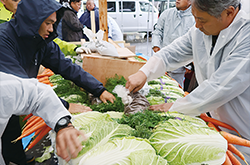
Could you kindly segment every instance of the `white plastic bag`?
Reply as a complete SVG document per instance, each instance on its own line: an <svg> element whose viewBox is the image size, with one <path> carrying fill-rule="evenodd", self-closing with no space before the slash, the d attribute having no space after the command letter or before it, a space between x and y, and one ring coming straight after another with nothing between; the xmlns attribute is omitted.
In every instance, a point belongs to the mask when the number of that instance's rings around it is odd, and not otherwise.
<svg viewBox="0 0 250 165"><path fill-rule="evenodd" d="M89 42L85 42L82 46L83 47L89 48L91 51L92 52L97 52L97 50L95 44L96 39L94 38L96 37L94 33L89 29L85 26L83 29L84 34L89 38Z"/></svg>
<svg viewBox="0 0 250 165"><path fill-rule="evenodd" d="M113 90L113 92L117 94L119 98L120 96L122 99L123 104L126 105L130 104L133 100L131 96L129 96L129 92L130 93L128 89L127 89L122 85L117 85Z"/></svg>
<svg viewBox="0 0 250 165"><path fill-rule="evenodd" d="M84 43L82 46L89 48L91 51L92 52L96 52L96 51L101 55L106 55L111 56L118 57L119 55L115 47L115 46L108 42L101 40L103 39L104 31L100 30L95 34L89 29L86 27L84 27L83 31L85 35L89 38L89 42Z"/></svg>

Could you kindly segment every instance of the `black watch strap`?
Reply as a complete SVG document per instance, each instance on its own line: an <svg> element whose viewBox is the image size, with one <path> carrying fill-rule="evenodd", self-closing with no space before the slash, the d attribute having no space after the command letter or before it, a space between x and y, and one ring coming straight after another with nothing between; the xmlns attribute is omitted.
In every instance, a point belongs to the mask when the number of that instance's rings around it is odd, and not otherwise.
<svg viewBox="0 0 250 165"><path fill-rule="evenodd" d="M57 123L54 130L55 130L56 133L60 130L64 128L68 127L69 123L71 123L70 119L72 118L70 116L66 116L61 118L60 118Z"/></svg>

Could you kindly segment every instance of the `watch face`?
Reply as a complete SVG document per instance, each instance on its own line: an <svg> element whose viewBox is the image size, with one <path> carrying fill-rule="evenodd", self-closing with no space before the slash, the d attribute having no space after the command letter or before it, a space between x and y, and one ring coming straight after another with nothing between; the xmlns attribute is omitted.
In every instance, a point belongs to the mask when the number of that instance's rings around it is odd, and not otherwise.
<svg viewBox="0 0 250 165"><path fill-rule="evenodd" d="M59 120L58 123L61 127L62 126L66 124L67 124L67 119L63 118Z"/></svg>

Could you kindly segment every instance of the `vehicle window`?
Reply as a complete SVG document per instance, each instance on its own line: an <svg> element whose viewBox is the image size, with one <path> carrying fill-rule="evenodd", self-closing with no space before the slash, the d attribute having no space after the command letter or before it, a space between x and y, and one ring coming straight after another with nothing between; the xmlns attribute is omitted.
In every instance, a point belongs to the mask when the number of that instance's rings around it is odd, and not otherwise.
<svg viewBox="0 0 250 165"><path fill-rule="evenodd" d="M110 12L115 12L116 10L116 2L107 2L107 11Z"/></svg>
<svg viewBox="0 0 250 165"><path fill-rule="evenodd" d="M123 11L124 12L135 12L135 2L131 1L132 2L123 2L122 5L120 1L119 4L119 11L121 12L121 8L123 8L122 12Z"/></svg>
<svg viewBox="0 0 250 165"><path fill-rule="evenodd" d="M152 10L152 5L146 2L140 2L139 5L140 3L140 8L142 12L151 12ZM156 12L155 10L154 12Z"/></svg>

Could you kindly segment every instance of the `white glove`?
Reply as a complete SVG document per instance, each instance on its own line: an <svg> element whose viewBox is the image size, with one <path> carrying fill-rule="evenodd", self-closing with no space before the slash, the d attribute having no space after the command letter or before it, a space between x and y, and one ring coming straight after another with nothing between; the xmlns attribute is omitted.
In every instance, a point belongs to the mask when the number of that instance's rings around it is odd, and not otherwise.
<svg viewBox="0 0 250 165"><path fill-rule="evenodd" d="M91 50L89 48L85 47L79 47L74 51L78 54L80 54L85 52L87 54L91 54Z"/></svg>

